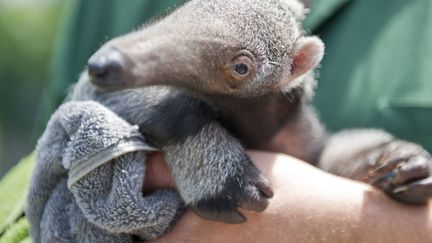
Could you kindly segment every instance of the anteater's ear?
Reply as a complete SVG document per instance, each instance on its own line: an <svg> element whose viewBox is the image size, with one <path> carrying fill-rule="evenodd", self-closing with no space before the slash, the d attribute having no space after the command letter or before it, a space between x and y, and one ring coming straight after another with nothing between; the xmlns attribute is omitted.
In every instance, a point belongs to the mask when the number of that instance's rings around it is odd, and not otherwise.
<svg viewBox="0 0 432 243"><path fill-rule="evenodd" d="M317 37L303 37L297 41L296 49L293 56L291 68L290 73L290 80L293 80L309 71L317 66L321 61L323 57L324 53L324 45L322 41Z"/></svg>

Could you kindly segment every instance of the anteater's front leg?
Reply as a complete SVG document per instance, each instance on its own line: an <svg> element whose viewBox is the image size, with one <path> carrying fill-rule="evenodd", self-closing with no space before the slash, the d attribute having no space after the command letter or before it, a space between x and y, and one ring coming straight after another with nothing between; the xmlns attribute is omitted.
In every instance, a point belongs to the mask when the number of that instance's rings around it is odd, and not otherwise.
<svg viewBox="0 0 432 243"><path fill-rule="evenodd" d="M272 191L267 180L261 174L248 157L240 143L225 130L216 123L210 123L203 126L198 133L185 139L179 143L169 144L163 148L166 154L166 158L171 169L181 195L187 204L200 216L206 219L222 221L228 223L240 223L245 221L244 216L239 213L237 209L239 207L259 212L264 210L268 203L268 198L272 196Z"/></svg>
<svg viewBox="0 0 432 243"><path fill-rule="evenodd" d="M184 100L173 103L166 102L162 105L158 106L159 110L153 110L152 118L141 126L146 137L151 137L155 139L155 143L159 145L165 154L166 160L174 178L178 189L186 204L191 207L200 216L206 219L222 221L228 223L240 223L246 221L245 217L238 212L237 208L241 207L252 211L263 211L268 203L268 198L272 196L272 192L268 182L251 162L240 142L228 133L216 120L209 107L197 100L186 98Z"/></svg>
<svg viewBox="0 0 432 243"><path fill-rule="evenodd" d="M389 134L379 130L349 130L333 135L329 140L323 152L319 163L320 167L330 172L346 177L367 182L382 190L394 199L404 202L414 204L419 204L427 202L432 196L432 158L430 154L419 145L405 141L395 139Z"/></svg>

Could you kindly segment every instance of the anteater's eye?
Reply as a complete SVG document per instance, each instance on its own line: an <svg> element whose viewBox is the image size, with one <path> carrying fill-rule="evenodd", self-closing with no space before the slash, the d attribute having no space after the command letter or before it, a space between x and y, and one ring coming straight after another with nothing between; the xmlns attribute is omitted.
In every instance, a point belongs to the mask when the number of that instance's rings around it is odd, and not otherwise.
<svg viewBox="0 0 432 243"><path fill-rule="evenodd" d="M235 79L240 80L244 80L248 78L254 73L255 67L253 56L253 55L246 51L242 51L232 60L231 65L231 74Z"/></svg>
<svg viewBox="0 0 432 243"><path fill-rule="evenodd" d="M237 72L237 74L241 75L245 75L249 72L249 68L247 64L243 63L239 63L241 64L235 64L234 67L235 72Z"/></svg>

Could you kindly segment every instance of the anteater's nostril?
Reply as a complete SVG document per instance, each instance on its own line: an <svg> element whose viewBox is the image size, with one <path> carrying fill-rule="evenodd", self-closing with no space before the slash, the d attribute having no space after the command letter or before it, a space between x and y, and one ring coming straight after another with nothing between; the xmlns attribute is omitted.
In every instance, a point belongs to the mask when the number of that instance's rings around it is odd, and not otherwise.
<svg viewBox="0 0 432 243"><path fill-rule="evenodd" d="M91 77L100 78L102 78L107 75L109 67L103 62L95 60L89 60L88 65L88 72Z"/></svg>
<svg viewBox="0 0 432 243"><path fill-rule="evenodd" d="M120 52L114 49L110 48L108 49L99 51L92 56L88 61L88 73L93 83L101 86L110 85L115 85L121 82L121 77L125 67L125 60Z"/></svg>

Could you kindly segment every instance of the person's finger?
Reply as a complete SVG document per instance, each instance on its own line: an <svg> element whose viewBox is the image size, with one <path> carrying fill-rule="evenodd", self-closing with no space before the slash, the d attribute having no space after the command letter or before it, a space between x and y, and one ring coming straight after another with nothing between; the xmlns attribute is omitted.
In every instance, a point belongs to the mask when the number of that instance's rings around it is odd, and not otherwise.
<svg viewBox="0 0 432 243"><path fill-rule="evenodd" d="M145 162L146 164L146 174L144 184L144 189L146 192L154 190L160 188L175 188L175 183L170 171L166 163L162 154L160 153L156 153L152 154L149 154Z"/></svg>

